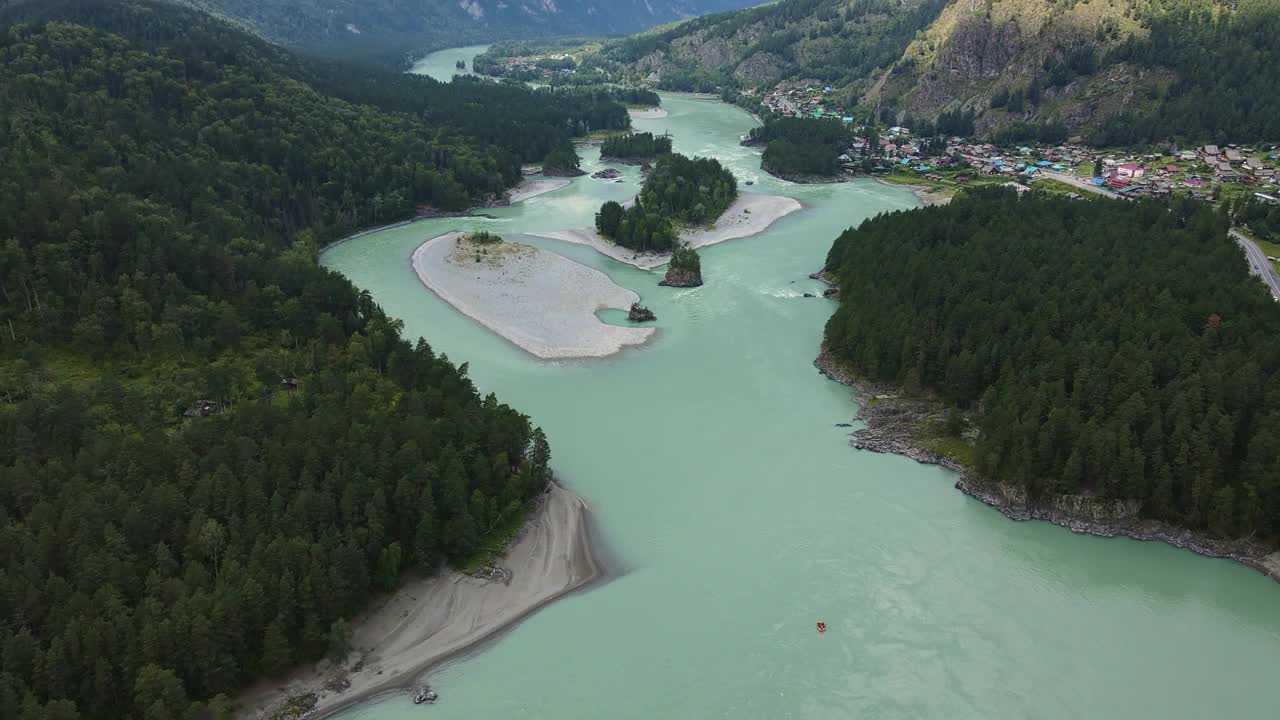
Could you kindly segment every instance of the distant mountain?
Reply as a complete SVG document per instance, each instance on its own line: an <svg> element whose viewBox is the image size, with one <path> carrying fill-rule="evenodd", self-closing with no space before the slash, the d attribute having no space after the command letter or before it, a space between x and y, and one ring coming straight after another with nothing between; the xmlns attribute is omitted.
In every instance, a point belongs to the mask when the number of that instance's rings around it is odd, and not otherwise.
<svg viewBox="0 0 1280 720"><path fill-rule="evenodd" d="M268 39L287 45L335 54L393 52L408 53L450 46L535 35L599 35L627 33L694 16L758 4L762 0L173 0L242 21Z"/></svg>
<svg viewBox="0 0 1280 720"><path fill-rule="evenodd" d="M980 133L1014 139L1082 133L1098 142L1119 143L1204 139L1263 140L1280 138L1280 7L1275 0L799 0L784 0L775 4L695 19L607 44L601 57L634 78L651 78L664 88L692 90L768 90L787 80L809 80L835 86L837 102L890 122L930 122L949 111L973 112Z"/></svg>

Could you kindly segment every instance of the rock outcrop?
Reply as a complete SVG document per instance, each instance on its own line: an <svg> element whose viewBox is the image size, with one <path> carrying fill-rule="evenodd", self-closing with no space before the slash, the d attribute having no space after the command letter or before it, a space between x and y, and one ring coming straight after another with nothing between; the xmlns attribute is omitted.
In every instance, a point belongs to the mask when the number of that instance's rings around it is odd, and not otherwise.
<svg viewBox="0 0 1280 720"><path fill-rule="evenodd" d="M648 308L637 303L633 303L630 308L628 316L628 320L634 322L641 322L656 321L656 316Z"/></svg>
<svg viewBox="0 0 1280 720"><path fill-rule="evenodd" d="M664 280L659 283L659 286L674 287L684 288L701 286L703 282L700 272L686 268L670 267L667 272Z"/></svg>
<svg viewBox="0 0 1280 720"><path fill-rule="evenodd" d="M613 168L607 168L592 174L591 177L595 179L613 179L620 178L622 174L617 170Z"/></svg>

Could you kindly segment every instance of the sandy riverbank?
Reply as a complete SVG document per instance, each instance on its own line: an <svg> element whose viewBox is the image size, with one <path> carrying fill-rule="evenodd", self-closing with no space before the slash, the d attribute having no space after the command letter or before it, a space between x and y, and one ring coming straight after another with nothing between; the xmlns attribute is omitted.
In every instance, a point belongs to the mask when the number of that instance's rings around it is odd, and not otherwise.
<svg viewBox="0 0 1280 720"><path fill-rule="evenodd" d="M628 346L645 343L656 331L652 328L614 326L602 322L594 313L605 308L626 310L641 298L634 292L616 285L606 274L551 252L520 243L504 242L488 246L464 245L461 233L452 233L427 241L414 252L411 263L422 283L459 311L539 358L550 359L609 356Z"/></svg>
<svg viewBox="0 0 1280 720"><path fill-rule="evenodd" d="M629 108L628 112L632 120L652 120L665 118L669 116L669 112L661 107L655 107L653 108Z"/></svg>
<svg viewBox="0 0 1280 720"><path fill-rule="evenodd" d="M562 189L568 186L572 181L567 178L540 178L534 179L525 177L516 187L509 191L508 195L509 203L514 204L535 197Z"/></svg>
<svg viewBox="0 0 1280 720"><path fill-rule="evenodd" d="M700 248L731 240L750 237L765 231L776 221L803 208L802 204L793 198L744 192L721 216L712 228L687 230L681 233L681 239L693 248ZM670 253L640 253L618 245L600 236L593 227L569 230L533 233L529 235L589 246L608 257L644 270L649 270L667 263L670 258Z"/></svg>
<svg viewBox="0 0 1280 720"><path fill-rule="evenodd" d="M316 692L317 702L305 718L318 720L377 695L407 690L431 667L458 656L500 633L550 602L599 578L601 569L592 549L584 502L570 491L553 484L500 564L507 570L506 580L484 580L449 571L439 576L411 581L354 622L353 653L343 668L336 668L327 662L299 671L289 678L252 689L240 697L240 718L264 718L291 697ZM344 692L336 692L324 686L344 674L351 684ZM447 703L448 688L437 688ZM406 691L403 702L412 702Z"/></svg>
<svg viewBox="0 0 1280 720"><path fill-rule="evenodd" d="M931 206L946 205L951 201L953 196L942 192L932 191L922 186L903 183L888 182L880 178L874 178L879 182L884 185L901 189L907 189L925 206Z"/></svg>

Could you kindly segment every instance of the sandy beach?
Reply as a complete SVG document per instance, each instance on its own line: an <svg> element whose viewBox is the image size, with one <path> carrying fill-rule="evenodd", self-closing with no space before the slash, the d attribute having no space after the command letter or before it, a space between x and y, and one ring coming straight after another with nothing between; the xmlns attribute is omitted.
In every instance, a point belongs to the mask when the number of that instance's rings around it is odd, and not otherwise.
<svg viewBox="0 0 1280 720"><path fill-rule="evenodd" d="M288 678L251 689L240 698L239 718L265 718L291 697L314 692L319 697L307 720L317 720L380 694L404 691L404 703L412 702L407 692L430 667L458 656L508 628L550 602L591 582L602 572L592 550L584 502L573 493L553 483L501 563L508 572L505 580L483 580L450 570L439 576L411 581L354 621L353 653L341 669L326 662L298 671ZM340 693L324 686L344 673L352 685ZM438 688L445 701L449 688Z"/></svg>
<svg viewBox="0 0 1280 720"><path fill-rule="evenodd" d="M633 108L628 108L628 112L632 120L649 120L667 118L669 115L668 111L660 107L646 108L641 109Z"/></svg>
<svg viewBox="0 0 1280 720"><path fill-rule="evenodd" d="M712 228L687 230L681 233L681 239L695 249L731 240L749 237L763 232L779 219L803 208L799 201L788 197L747 193L743 193L721 216ZM533 233L529 235L589 246L608 257L644 270L649 270L667 263L670 258L670 253L640 253L618 245L600 236L593 227L569 230Z"/></svg>
<svg viewBox="0 0 1280 720"><path fill-rule="evenodd" d="M556 191L568 186L571 181L567 178L539 178L533 179L525 177L516 187L509 191L508 196L510 203L515 204L534 197Z"/></svg>
<svg viewBox="0 0 1280 720"><path fill-rule="evenodd" d="M627 346L645 343L656 331L652 328L612 326L601 321L594 313L607 307L626 311L641 298L633 291L618 286L603 273L552 252L519 243L506 242L484 246L466 244L461 233L452 233L427 241L414 252L411 262L421 282L456 309L539 358L554 359L609 356Z"/></svg>
<svg viewBox="0 0 1280 720"><path fill-rule="evenodd" d="M884 185L901 189L907 189L925 206L929 206L946 205L951 201L953 196L943 192L938 192L932 191L923 186L889 182L879 178L874 178L879 182Z"/></svg>

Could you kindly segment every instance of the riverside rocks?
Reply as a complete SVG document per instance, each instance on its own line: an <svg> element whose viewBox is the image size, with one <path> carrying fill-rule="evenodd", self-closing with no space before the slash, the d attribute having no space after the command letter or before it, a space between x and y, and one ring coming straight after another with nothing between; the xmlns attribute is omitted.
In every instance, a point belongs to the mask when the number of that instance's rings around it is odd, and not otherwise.
<svg viewBox="0 0 1280 720"><path fill-rule="evenodd" d="M633 322L641 322L656 321L656 316L646 307L641 305L637 302L632 304L629 311L628 319Z"/></svg>
<svg viewBox="0 0 1280 720"><path fill-rule="evenodd" d="M659 286L683 288L696 287L701 286L703 282L700 272L683 268L670 267L667 272L665 278L659 284Z"/></svg>
<svg viewBox="0 0 1280 720"><path fill-rule="evenodd" d="M1039 500L1030 498L1023 487L980 479L963 464L921 446L916 437L916 429L932 413L929 402L878 395L851 370L834 358L824 346L814 364L823 375L854 390L859 406L858 418L865 426L851 434L851 447L877 452L903 455L920 463L943 466L960 474L954 486L966 494L996 509L1010 519L1019 521L1038 520L1048 521L1077 533L1106 537L1127 537L1138 540L1163 542L1204 556L1236 560L1280 582L1280 551L1269 553L1265 546L1244 540L1223 540L1187 529L1140 517L1141 505L1138 501L1107 499L1083 495L1053 495ZM887 402L871 402L877 398L891 399Z"/></svg>
<svg viewBox="0 0 1280 720"><path fill-rule="evenodd" d="M608 180L619 178L622 176L621 172L613 168L607 168L590 175L594 179L610 179Z"/></svg>

